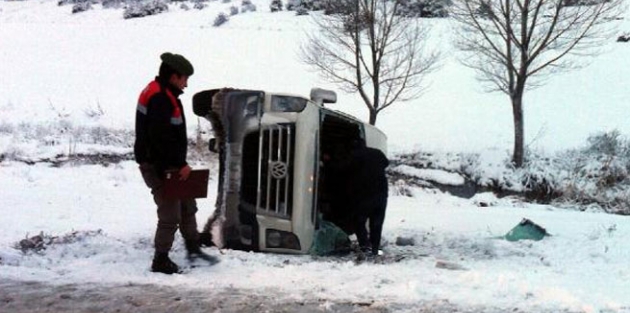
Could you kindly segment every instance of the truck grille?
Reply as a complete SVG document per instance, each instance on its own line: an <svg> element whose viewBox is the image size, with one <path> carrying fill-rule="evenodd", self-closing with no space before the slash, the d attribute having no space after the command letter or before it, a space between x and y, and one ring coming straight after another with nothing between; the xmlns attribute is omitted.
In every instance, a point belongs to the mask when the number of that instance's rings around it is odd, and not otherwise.
<svg viewBox="0 0 630 313"><path fill-rule="evenodd" d="M266 214L270 214L288 218L292 213L293 192L292 188L293 174L293 161L295 141L294 137L295 129L293 124L266 125L261 129L259 141L259 164L257 208L260 213Z"/></svg>

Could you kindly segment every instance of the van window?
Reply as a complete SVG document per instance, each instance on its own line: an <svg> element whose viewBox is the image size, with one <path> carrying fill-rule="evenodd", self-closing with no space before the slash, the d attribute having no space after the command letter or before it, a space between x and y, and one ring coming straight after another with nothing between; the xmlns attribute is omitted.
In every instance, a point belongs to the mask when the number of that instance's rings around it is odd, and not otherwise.
<svg viewBox="0 0 630 313"><path fill-rule="evenodd" d="M271 103L271 110L275 112L299 112L303 111L307 104L307 100L303 98L287 96L272 96Z"/></svg>

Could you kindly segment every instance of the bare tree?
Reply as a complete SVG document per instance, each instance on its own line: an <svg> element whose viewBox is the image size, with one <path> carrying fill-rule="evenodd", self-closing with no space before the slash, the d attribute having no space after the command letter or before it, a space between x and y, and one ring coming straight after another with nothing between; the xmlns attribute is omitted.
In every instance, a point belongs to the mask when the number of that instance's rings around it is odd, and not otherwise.
<svg viewBox="0 0 630 313"><path fill-rule="evenodd" d="M433 69L439 56L437 52L424 53L424 42L428 31L422 27L418 19L405 17L396 13L400 6L400 0L389 1L385 0L339 0L332 8L326 8L333 14L318 16L314 20L317 25L317 31L309 34L307 43L302 47L301 54L302 60L316 70L326 79L338 85L343 90L349 93L358 92L369 111L369 123L375 125L379 112L398 101L406 101L418 98L423 89L422 78Z"/></svg>
<svg viewBox="0 0 630 313"><path fill-rule="evenodd" d="M454 0L451 14L461 27L456 36L456 44L465 53L461 62L477 71L480 80L488 86L490 91L501 91L510 97L513 112L514 128L514 147L512 160L515 166L522 167L524 160L524 138L523 97L526 90L542 85L551 74L580 67L577 56L596 55L601 44L613 35L612 21L616 21L624 9L621 5L622 0Z"/></svg>

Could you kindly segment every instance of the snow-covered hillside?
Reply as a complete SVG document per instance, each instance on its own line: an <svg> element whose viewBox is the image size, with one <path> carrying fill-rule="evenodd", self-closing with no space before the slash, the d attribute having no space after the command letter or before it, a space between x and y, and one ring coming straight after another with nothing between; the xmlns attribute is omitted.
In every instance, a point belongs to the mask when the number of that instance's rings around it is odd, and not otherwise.
<svg viewBox="0 0 630 313"><path fill-rule="evenodd" d="M187 102L196 91L219 86L229 86L288 92L307 95L313 86L336 88L322 80L299 61L297 53L305 32L312 29L308 16L296 17L294 12L269 13L267 1L254 1L259 10L233 16L229 22L218 28L210 26L219 12L227 12L232 3L209 2L207 9L183 11L173 4L169 12L138 19L122 19L122 10L96 8L86 12L72 15L70 6L57 6L55 1L11 1L2 3L0 40L3 51L0 57L3 72L17 74L1 77L0 106L4 113L0 123L58 122L65 118L75 124L98 123L107 127L130 128L133 123L133 110L138 92L157 72L157 65L161 51L181 52L195 64L196 72L184 97ZM504 94L486 94L474 79L475 73L458 63L450 41L453 25L447 18L426 21L433 26L432 44L444 52L443 66L428 78L429 88L422 98L408 103L399 103L382 112L378 124L389 135L391 152L405 151L416 147L434 151L477 151L489 149L508 151L512 148L512 121L509 100ZM595 132L618 129L624 134L630 134L630 127L626 122L629 93L624 83L630 67L625 53L630 45L611 41L602 54L592 59L592 64L586 68L551 78L546 85L527 94L525 98L526 142L530 147L553 151L583 144L587 136ZM367 119L367 112L358 96L340 93L339 109ZM100 107L103 113L91 118L85 113L95 111ZM623 21L619 33L627 32L630 25Z"/></svg>
<svg viewBox="0 0 630 313"><path fill-rule="evenodd" d="M285 301L321 300L321 312L338 302L368 303L373 310L416 312L430 304L445 302L465 312L630 312L629 217L524 203L514 198L499 199L486 193L467 200L439 192L406 186L405 197L392 185L384 233L384 255L398 256L393 263L355 263L353 259L278 255L206 249L222 260L217 266L193 268L185 275L167 276L148 272L156 219L152 199L132 161L107 166L66 164L55 168L46 163L31 165L0 158L0 280L37 281L49 284L153 284L200 290L236 290L258 296L273 290ZM168 51L184 54L196 67L182 100L187 105L195 92L212 87L228 86L307 94L314 85L334 89L298 61L297 52L305 32L311 30L309 16L296 17L294 12L269 13L267 0L252 0L259 10L236 15L220 28L211 26L216 16L234 4L211 1L206 9L185 11L173 4L167 13L138 19L123 20L121 10L99 8L72 15L69 6L58 6L56 1L0 1L0 154L35 159L70 153L129 152L138 92L157 74L160 53ZM378 125L388 134L391 154L418 150L441 152L478 152L502 160L512 148L511 111L505 95L482 93L472 71L458 64L449 40L453 26L447 18L425 21L433 26L433 44L446 49L442 68L430 76L431 87L416 101L394 105L379 116ZM629 133L630 92L624 81L630 75L627 54L630 44L612 42L586 68L550 79L548 84L526 95L525 120L527 142L545 153L582 145L591 133L617 129L626 137ZM539 241L508 242L500 238L525 217L545 227L552 236ZM42 232L46 238L59 237L44 250L25 254L15 248L16 242ZM340 94L339 109L366 119L367 113L357 95ZM200 224L210 214L217 180L212 179L210 198L198 202ZM449 183L460 179L444 173L403 168L407 172ZM208 130L209 122L195 119L189 105L186 112L192 135L198 126ZM178 238L173 255L174 261L185 265L183 242ZM414 246L395 245L398 237L414 240ZM623 21L619 32L629 31L630 23Z"/></svg>

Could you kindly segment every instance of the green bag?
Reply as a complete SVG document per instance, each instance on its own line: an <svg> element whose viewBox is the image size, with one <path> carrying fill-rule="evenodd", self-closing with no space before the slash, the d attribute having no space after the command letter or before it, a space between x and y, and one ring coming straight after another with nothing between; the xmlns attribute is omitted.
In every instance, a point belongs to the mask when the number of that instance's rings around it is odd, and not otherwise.
<svg viewBox="0 0 630 313"><path fill-rule="evenodd" d="M309 254L320 256L328 255L338 253L346 252L350 250L350 241L347 234L344 231L334 224L319 217L318 216L319 228L315 231L312 245L309 250Z"/></svg>

